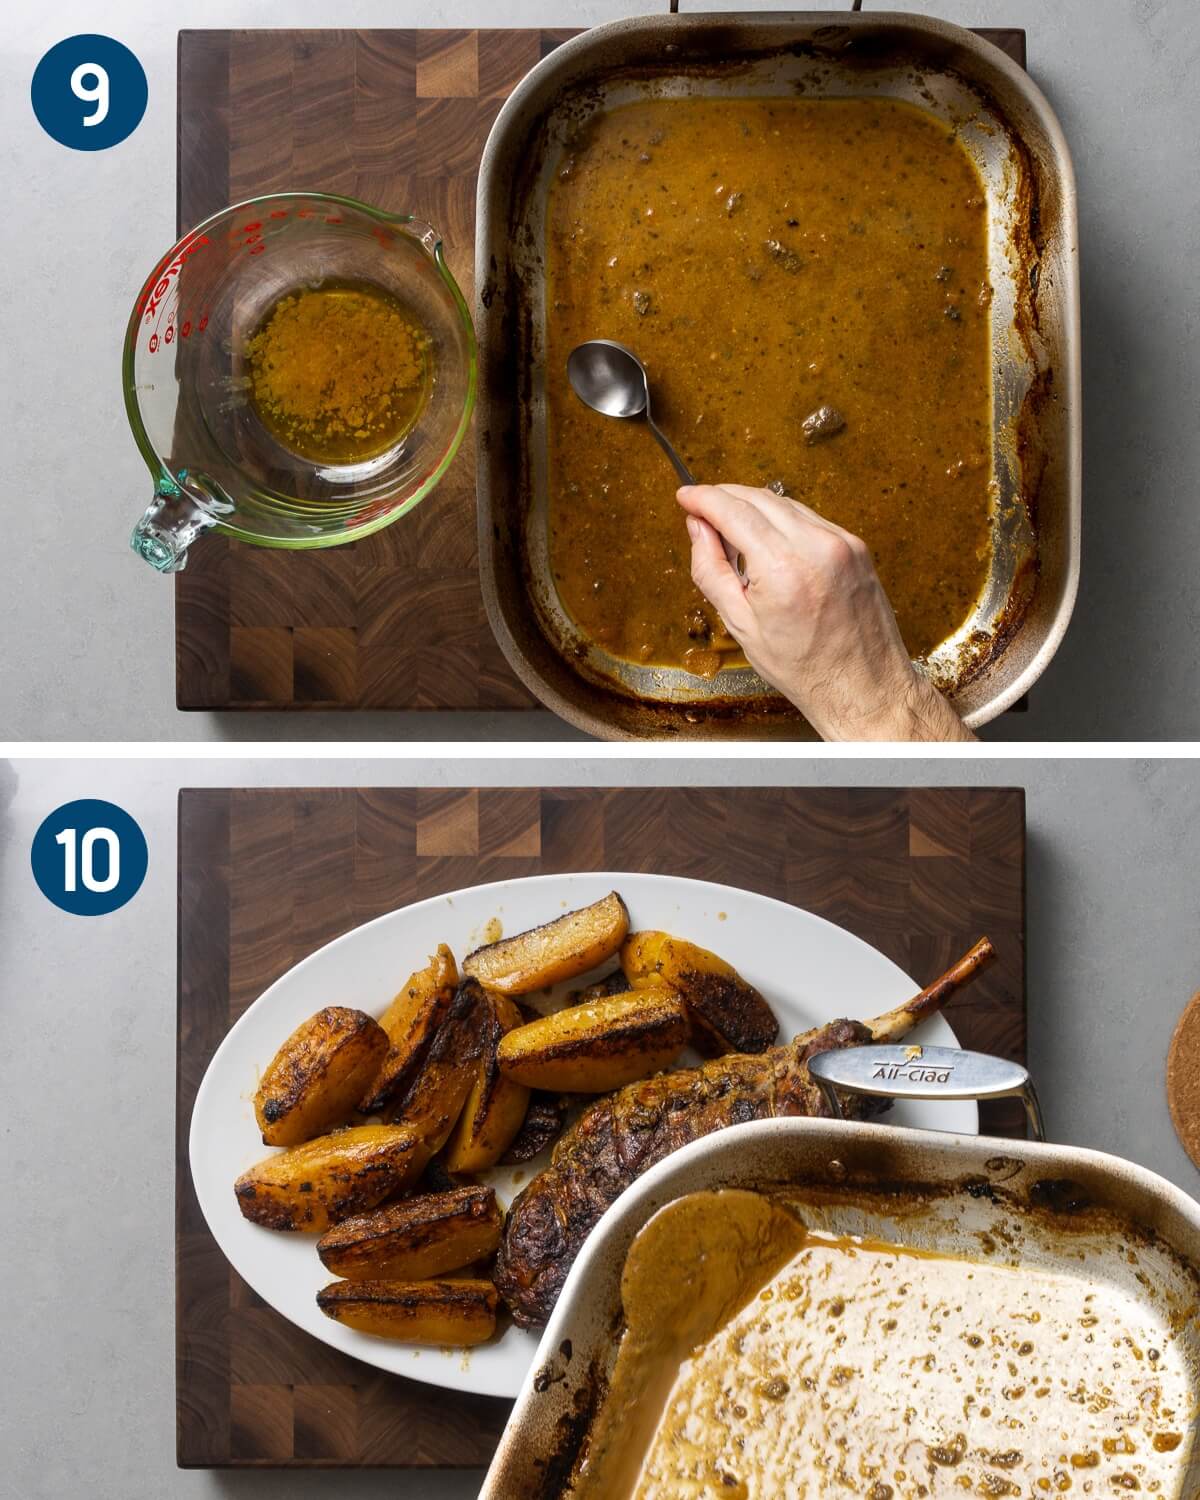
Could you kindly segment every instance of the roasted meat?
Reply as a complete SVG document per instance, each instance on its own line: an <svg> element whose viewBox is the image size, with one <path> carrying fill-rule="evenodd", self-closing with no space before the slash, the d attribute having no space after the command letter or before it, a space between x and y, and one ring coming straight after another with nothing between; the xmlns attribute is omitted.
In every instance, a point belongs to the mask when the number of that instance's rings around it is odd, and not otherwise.
<svg viewBox="0 0 1200 1500"><path fill-rule="evenodd" d="M550 1166L533 1179L514 1201L507 1216L495 1274L496 1284L518 1325L533 1326L546 1322L577 1253L605 1210L645 1170L685 1144L729 1125L776 1116L826 1116L829 1110L807 1070L807 1059L825 1050L898 1040L921 1020L937 1011L951 992L985 966L995 952L986 939L942 977L907 1004L869 1023L838 1019L763 1053L725 1055L692 1069L659 1075L633 1084L593 1103L557 1143ZM861 1119L880 1113L885 1101L854 1096L843 1100L846 1117Z"/></svg>

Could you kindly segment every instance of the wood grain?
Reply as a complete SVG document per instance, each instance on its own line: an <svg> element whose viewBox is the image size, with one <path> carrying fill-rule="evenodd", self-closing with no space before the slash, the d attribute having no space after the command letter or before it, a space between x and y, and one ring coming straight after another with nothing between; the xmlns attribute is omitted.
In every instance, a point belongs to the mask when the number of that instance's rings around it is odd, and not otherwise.
<svg viewBox="0 0 1200 1500"><path fill-rule="evenodd" d="M654 871L733 884L790 902L838 923L880 949L924 984L985 932L993 939L1000 961L949 1006L948 1015L964 1045L1025 1060L1024 794L1017 789L468 789L183 791L179 803L179 946L176 1234L178 1459L182 1466L482 1466L488 1462L509 1407L503 1401L436 1390L364 1366L299 1331L267 1307L234 1274L203 1224L187 1167L187 1137L196 1091L210 1059L230 1026L269 984L321 944L386 911L463 886L527 875L593 869ZM994 1134L1023 1134L1019 1104L987 1107L982 1124Z"/></svg>
<svg viewBox="0 0 1200 1500"><path fill-rule="evenodd" d="M469 304L473 305L475 185L483 144L504 99L526 72L576 30L180 31L178 58L178 218L180 232L234 201L288 188L332 191L426 219L443 233L447 260ZM434 495L395 525L363 541L323 552L275 552L212 536L191 551L186 571L176 575L176 697L180 709L527 709L538 705L511 672L487 625L479 585L475 539L474 440L472 434ZM1023 64L1024 32L983 32Z"/></svg>

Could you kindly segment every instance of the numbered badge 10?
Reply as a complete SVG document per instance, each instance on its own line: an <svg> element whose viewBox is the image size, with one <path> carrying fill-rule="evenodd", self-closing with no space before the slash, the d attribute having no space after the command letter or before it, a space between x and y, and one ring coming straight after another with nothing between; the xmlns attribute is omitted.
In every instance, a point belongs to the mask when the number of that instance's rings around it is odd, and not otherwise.
<svg viewBox="0 0 1200 1500"><path fill-rule="evenodd" d="M59 909L77 916L107 915L125 905L141 888L148 866L148 848L140 826L123 808L99 799L83 799L63 804L42 821L31 846L32 873L41 892Z"/></svg>

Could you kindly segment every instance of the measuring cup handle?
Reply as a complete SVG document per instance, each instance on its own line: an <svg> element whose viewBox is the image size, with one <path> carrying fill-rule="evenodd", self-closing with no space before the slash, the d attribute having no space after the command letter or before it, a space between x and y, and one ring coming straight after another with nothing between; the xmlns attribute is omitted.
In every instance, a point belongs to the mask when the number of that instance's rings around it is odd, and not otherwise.
<svg viewBox="0 0 1200 1500"><path fill-rule="evenodd" d="M151 502L132 532L130 543L133 550L159 572L170 574L185 568L188 548L203 532L217 525L223 515L232 511L232 505L224 504L213 497L199 497L183 487L167 487L165 481L160 483Z"/></svg>

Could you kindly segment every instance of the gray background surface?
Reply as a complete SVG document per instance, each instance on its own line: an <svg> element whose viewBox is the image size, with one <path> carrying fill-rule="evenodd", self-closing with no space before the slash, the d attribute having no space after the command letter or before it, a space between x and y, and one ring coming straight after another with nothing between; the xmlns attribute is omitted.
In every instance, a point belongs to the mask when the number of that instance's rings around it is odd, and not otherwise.
<svg viewBox="0 0 1200 1500"><path fill-rule="evenodd" d="M169 6L146 0L58 0L14 6L0 23L0 160L9 196L2 222L4 335L0 445L8 533L0 558L0 628L6 647L0 673L6 735L12 739L550 739L575 737L549 715L182 715L174 709L171 587L128 553L126 535L148 497L148 478L125 425L118 379L120 347L131 300L147 269L175 237L175 40L177 27L586 25L648 8L649 0L326 0L184 0ZM1200 552L1198 388L1200 264L1194 252L1200 202L1194 79L1200 55L1200 7L1191 0L902 0L901 7L967 23L1025 25L1033 75L1048 93L1073 147L1080 190L1084 328L1085 534L1082 593L1068 640L1033 695L1032 708L985 731L998 739L1200 739L1196 565ZM28 106L28 83L37 58L64 35L104 28L136 49L151 82L148 114L129 141L102 153L71 153L43 135Z"/></svg>
<svg viewBox="0 0 1200 1500"><path fill-rule="evenodd" d="M470 762L356 762L28 761L0 765L0 1015L9 1044L1 1098L0 1259L7 1273L0 1282L0 1496L5 1500L166 1500L308 1500L439 1500L476 1494L478 1475L179 1473L174 1470L173 1261L176 790L180 785L475 784L605 784L995 784L1027 787L1030 1051L1053 1138L1126 1155L1200 1195L1200 1177L1174 1138L1164 1098L1164 1057L1175 1020L1200 981L1200 765L1192 761L980 761L965 766L869 762L626 762L618 770L565 757L484 768ZM83 920L60 913L41 898L29 871L29 846L39 822L60 803L81 795L113 799L137 817L149 840L151 871L133 903L109 917Z"/></svg>

